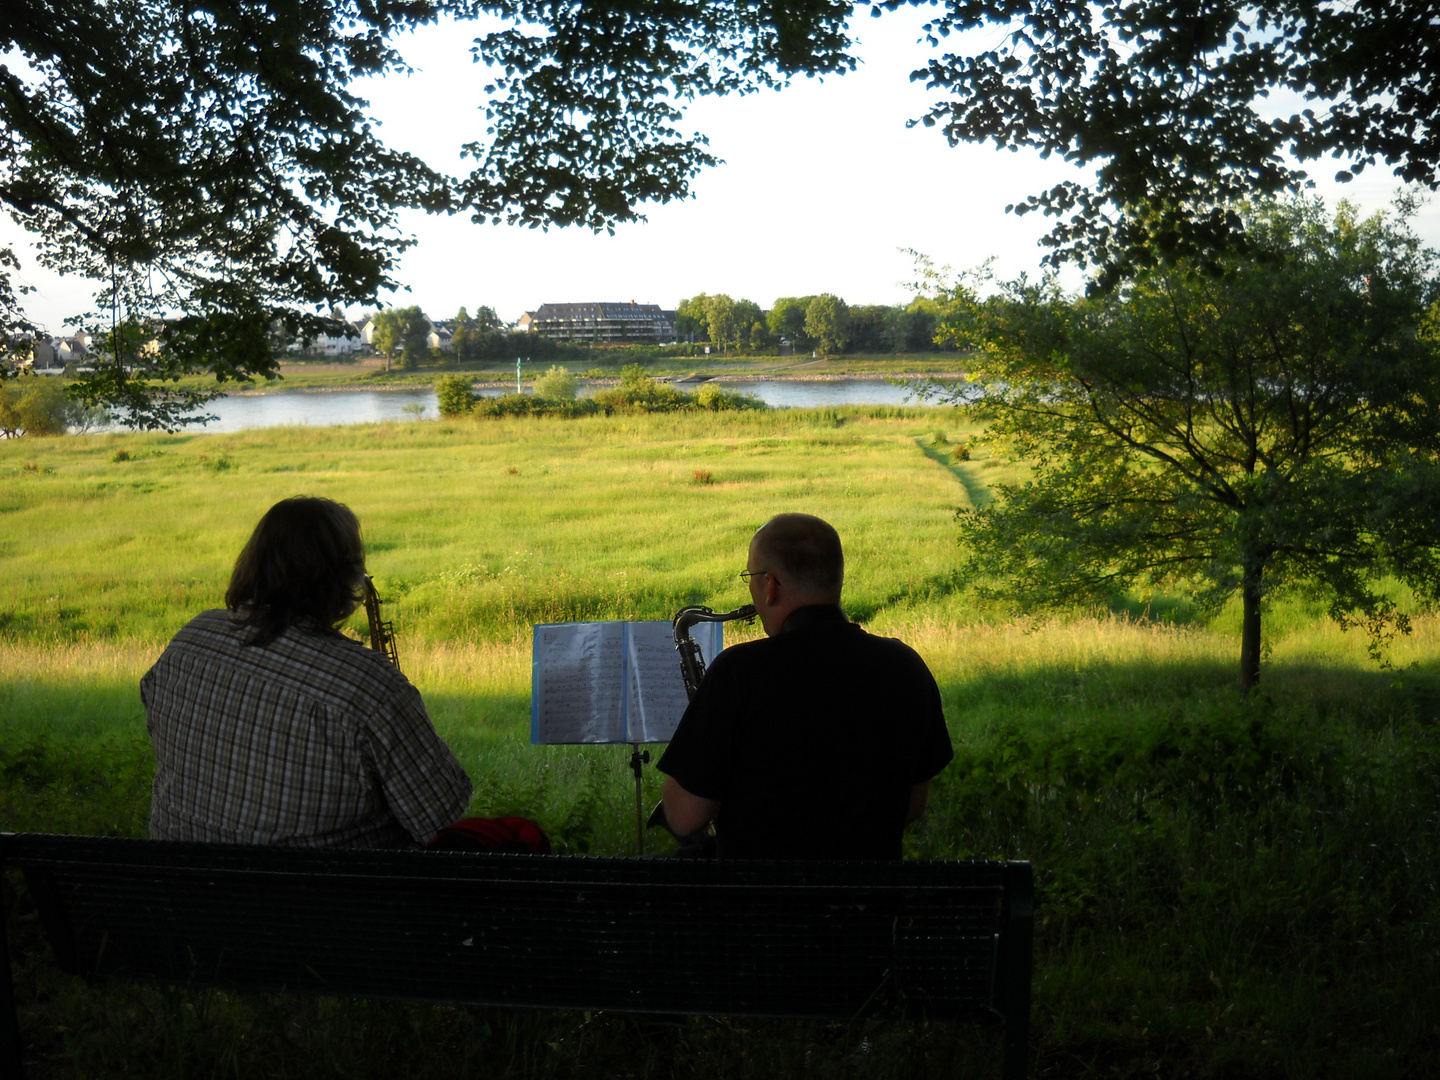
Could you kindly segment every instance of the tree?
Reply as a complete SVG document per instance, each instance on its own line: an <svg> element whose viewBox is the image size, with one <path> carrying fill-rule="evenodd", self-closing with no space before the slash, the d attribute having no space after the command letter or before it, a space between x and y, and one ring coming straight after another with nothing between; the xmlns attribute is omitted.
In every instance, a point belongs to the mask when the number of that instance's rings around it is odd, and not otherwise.
<svg viewBox="0 0 1440 1080"><path fill-rule="evenodd" d="M372 317L373 326L371 344L375 349L388 359L392 358L397 348L402 343L404 334L404 319L399 308L377 310Z"/></svg>
<svg viewBox="0 0 1440 1080"><path fill-rule="evenodd" d="M714 161L703 135L679 132L682 109L698 97L781 85L791 77L853 70L845 2L658 4L462 3L458 0L258 0L201 8L181 0L14 0L6 6L0 48L24 61L0 66L0 207L38 238L44 265L91 276L100 286L92 330L165 318L140 364L96 373L83 394L122 403L125 423L171 427L186 421L174 410L151 412L150 397L196 370L227 379L276 374L269 327L280 322L288 339L329 330L328 306L373 303L410 240L396 232L396 210L407 206L541 227L578 224L599 230L642 217L643 204L686 196L694 172ZM987 52L933 56L920 76L945 97L924 118L951 138L1036 148L1100 170L1093 190L1066 183L1015 204L1063 218L1050 237L1056 256L1086 259L1117 274L1174 253L1213 248L1239 228L1233 197L1295 186L1300 174L1279 156L1286 149L1309 161L1341 154L1348 174L1383 160L1411 182L1437 186L1440 60L1434 4L1383 0L1321 5L1293 0L1203 6L1148 0L1109 5L954 0L929 24L931 41L989 22L1007 28ZM478 164L467 178L451 177L382 143L354 91L355 79L405 69L392 44L397 35L440 14L499 18L505 27L476 39L474 53L491 67L486 138L464 147ZM28 326L10 250L0 249L0 341ZM1298 93L1315 108L1271 121L1256 110L1272 90ZM872 14L910 1L884 0Z"/></svg>
<svg viewBox="0 0 1440 1080"><path fill-rule="evenodd" d="M850 341L850 317L848 307L842 299L835 295L826 293L815 297L806 308L805 321L805 334L814 341L822 356L829 357L843 352Z"/></svg>
<svg viewBox="0 0 1440 1080"><path fill-rule="evenodd" d="M578 391L578 381L572 372L560 365L552 365L549 369L535 380L534 391L536 396L546 399L572 401L576 398Z"/></svg>
<svg viewBox="0 0 1440 1080"><path fill-rule="evenodd" d="M1440 343L1426 331L1427 307L1436 301L1435 254L1420 247L1402 214L1361 220L1343 203L1332 222L1316 200L1236 208L1251 241L1247 251L1144 270L1120 289L1082 299L1064 297L1052 282L1016 281L985 301L961 285L950 294L968 315L943 327L962 344L979 344L968 376L984 393L977 406L996 415L987 435L1028 464L1033 474L1025 483L997 485L994 504L960 515L969 573L986 593L1041 607L1102 600L1128 588L1193 587L1201 601L1215 604L1238 592L1243 610L1240 686L1247 693L1260 676L1262 614L1272 596L1287 588L1328 599L1333 616L1369 627L1373 646L1408 625L1384 591L1384 575L1395 574L1429 599L1440 592Z"/></svg>
<svg viewBox="0 0 1440 1080"><path fill-rule="evenodd" d="M677 305L676 330L677 339L693 342L697 339L706 340L708 333L706 307L709 298L707 294L703 293L683 300Z"/></svg>
<svg viewBox="0 0 1440 1080"><path fill-rule="evenodd" d="M705 319L709 340L724 353L736 343L741 325L737 318L736 304L732 298L725 294L716 294L707 298L704 309Z"/></svg>
<svg viewBox="0 0 1440 1080"><path fill-rule="evenodd" d="M470 379L461 375L452 374L440 377L435 384L438 411L442 417L454 417L472 411L476 402L476 397L472 390Z"/></svg>
<svg viewBox="0 0 1440 1080"><path fill-rule="evenodd" d="M1291 0L1199 4L1162 0L1060 4L1023 0L948 0L927 27L931 48L959 39L959 32L984 27L990 48L917 57L917 77L940 98L920 122L940 126L947 138L1033 148L1099 170L1094 187L1066 183L1015 203L1016 212L1039 210L1063 219L1049 236L1057 258L1078 258L1122 275L1130 265L1225 245L1240 226L1235 200L1295 188L1304 174L1282 157L1287 151L1308 162L1340 155L1345 175L1384 161L1406 181L1436 187L1440 156L1440 50L1434 49L1440 18L1432 1L1358 0L1340 5ZM552 5L544 32L517 29L485 40L480 51L508 68L490 114L498 130L490 165L516 179L487 185L523 206L551 205L558 220L587 221L596 207L632 194L659 199L678 193L683 175L711 162L702 136L678 136L674 104L704 93L743 91L774 82L776 74L843 72L852 68L843 3L812 0L787 5ZM936 0L883 0L869 5L872 16L903 6L933 5ZM1291 94L1310 107L1271 119L1266 111ZM635 101L660 109L651 123L638 117Z"/></svg>
<svg viewBox="0 0 1440 1080"><path fill-rule="evenodd" d="M177 1L84 3L79 0L21 0L8 6L2 46L25 61L0 67L0 207L38 238L41 263L99 282L99 310L85 319L94 336L102 338L126 322L149 324L156 346L123 368L115 358L77 383L77 394L124 406L122 420L133 425L171 427L186 422L172 410L149 410L150 397L191 370L204 369L224 380L276 373L269 327L279 321L288 340L333 329L325 310L365 299L389 283L394 260L407 243L394 229L396 207L447 208L454 202L440 174L380 143L348 86L354 79L401 66L386 38L419 11L348 1L269 0L204 10ZM14 303L0 314L0 323L24 319Z"/></svg>
<svg viewBox="0 0 1440 1080"><path fill-rule="evenodd" d="M380 289L393 288L396 259L411 242L396 230L396 210L409 206L537 226L580 224L597 229L641 217L641 204L685 196L694 171L713 160L701 136L682 136L675 128L680 106L700 95L742 92L792 76L848 70L847 5L824 2L766 7L730 0L697 6L497 3L475 5L454 0L256 0L200 7L180 0L11 0L0 23L0 51L22 59L0 65L0 208L38 237L41 263L100 283L92 330L166 317L154 334L161 345L134 367L117 365L89 382L92 397L123 397L125 423L172 427L187 421L174 411L149 412L149 394L197 370L221 380L276 375L268 328L279 321L288 340L329 330L328 307L372 303ZM382 143L353 87L356 79L407 69L392 45L397 35L440 14L498 17L510 26L476 39L475 50L494 69L486 140L468 146L478 165L467 179L450 177ZM0 248L0 341L28 328L21 288L12 285L13 253Z"/></svg>
<svg viewBox="0 0 1440 1080"><path fill-rule="evenodd" d="M0 385L0 437L43 436L63 434L68 426L67 409L68 403L63 385L58 379L51 377L30 376Z"/></svg>
<svg viewBox="0 0 1440 1080"><path fill-rule="evenodd" d="M429 355L428 338L433 325L418 306L409 306L398 311L402 324L402 341L401 367L405 370L412 370L419 366L420 361Z"/></svg>
<svg viewBox="0 0 1440 1080"><path fill-rule="evenodd" d="M814 296L777 298L766 317L767 325L772 333L778 338L788 338L797 353L811 348L811 340L805 330L806 313Z"/></svg>
<svg viewBox="0 0 1440 1080"><path fill-rule="evenodd" d="M886 326L886 349L898 353L935 351L945 347L935 341L939 317L935 300L925 297L917 297L902 310L896 311L894 318Z"/></svg>
<svg viewBox="0 0 1440 1080"><path fill-rule="evenodd" d="M751 329L757 322L762 320L764 314L759 305L748 299L735 300L733 315L735 326L735 336L738 346L742 348L749 348L757 344L752 338Z"/></svg>
<svg viewBox="0 0 1440 1080"><path fill-rule="evenodd" d="M1134 267L1182 253L1201 253L1236 240L1245 220L1235 207L1246 198L1298 189L1306 175L1283 155L1310 162L1338 155L1341 180L1383 160L1405 181L1436 188L1440 161L1440 48L1440 12L1433 3L1373 0L1326 5L1297 0L1197 4L1163 0L1131 0L1116 4L1051 4L1029 0L953 1L925 27L931 46L958 32L985 26L993 47L971 55L945 52L911 76L947 95L922 118L926 125L940 125L949 141L992 141L997 148L1031 147L1098 170L1093 187L1069 181L1014 203L1017 214L1037 210L1064 218L1048 237L1056 259L1071 258L1105 268L1110 283ZM1272 118L1273 102L1290 94L1307 102L1308 109ZM892 10L908 0L886 0Z"/></svg>
<svg viewBox="0 0 1440 1080"><path fill-rule="evenodd" d="M887 329L895 317L896 309L883 305L858 305L849 308L849 347L853 352L877 353L886 351L888 343Z"/></svg>
<svg viewBox="0 0 1440 1080"><path fill-rule="evenodd" d="M72 430L78 433L88 431L104 421L105 415L74 401L67 394L64 382L59 378L27 375L0 385L0 438L60 435Z"/></svg>
<svg viewBox="0 0 1440 1080"><path fill-rule="evenodd" d="M379 311L373 316L372 346L388 359L393 358L398 350L400 354L402 369L413 369L428 352L428 338L432 325L420 307L412 305L402 308L390 308Z"/></svg>
<svg viewBox="0 0 1440 1080"><path fill-rule="evenodd" d="M455 318L455 327L452 337L452 351L457 361L469 360L473 351L473 339L475 330L466 308L462 304Z"/></svg>

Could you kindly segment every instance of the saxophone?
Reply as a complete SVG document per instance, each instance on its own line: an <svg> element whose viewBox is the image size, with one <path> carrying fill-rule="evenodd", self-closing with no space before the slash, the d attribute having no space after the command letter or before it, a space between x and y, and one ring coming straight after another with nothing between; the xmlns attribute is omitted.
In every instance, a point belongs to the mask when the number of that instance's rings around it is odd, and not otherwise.
<svg viewBox="0 0 1440 1080"><path fill-rule="evenodd" d="M380 600L373 584L373 579L367 573L364 577L364 604L369 626L371 648L382 652L399 669L399 663L393 621L384 621L380 606Z"/></svg>
<svg viewBox="0 0 1440 1080"><path fill-rule="evenodd" d="M756 616L756 607L748 604L728 612L717 613L704 606L689 606L682 609L675 616L672 623L674 641L678 653L688 698L693 698L705 674L705 663L699 647L690 635L690 627L699 622L724 622L737 619L749 622Z"/></svg>
<svg viewBox="0 0 1440 1080"><path fill-rule="evenodd" d="M672 622L672 634L680 660L682 674L688 698L693 699L705 674L706 668L699 646L690 635L690 628L698 622L724 622L738 619L748 622L754 619L757 613L754 605L745 605L728 612L718 613L704 606L687 606L677 613ZM689 836L682 836L671 829L664 813L663 799L654 808L646 822L647 827L662 827L674 837L681 847L676 854L707 857L714 854L714 824L708 824ZM638 802L638 774L637 770L637 806Z"/></svg>

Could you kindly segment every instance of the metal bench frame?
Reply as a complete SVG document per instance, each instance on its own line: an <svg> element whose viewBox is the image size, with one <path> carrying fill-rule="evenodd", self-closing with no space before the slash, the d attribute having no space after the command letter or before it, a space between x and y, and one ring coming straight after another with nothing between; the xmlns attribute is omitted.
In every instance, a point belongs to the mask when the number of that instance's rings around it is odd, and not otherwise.
<svg viewBox="0 0 1440 1080"><path fill-rule="evenodd" d="M65 971L88 979L522 1008L838 1019L882 1013L1003 1024L1006 1080L1027 1076L1033 921L1033 876L1026 862L780 862L528 856L418 851L313 850L31 834L0 834L0 866L22 870L57 960ZM0 1077L22 1077L22 1052L6 941L0 1010Z"/></svg>

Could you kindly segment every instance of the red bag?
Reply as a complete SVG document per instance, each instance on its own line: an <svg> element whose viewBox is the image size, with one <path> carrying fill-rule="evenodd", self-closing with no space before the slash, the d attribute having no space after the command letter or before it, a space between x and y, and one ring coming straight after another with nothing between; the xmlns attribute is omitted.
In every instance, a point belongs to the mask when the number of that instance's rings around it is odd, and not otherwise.
<svg viewBox="0 0 1440 1080"><path fill-rule="evenodd" d="M551 843L543 829L532 820L521 817L492 818L472 817L463 819L442 828L425 847L432 850L477 851L542 854L551 854Z"/></svg>

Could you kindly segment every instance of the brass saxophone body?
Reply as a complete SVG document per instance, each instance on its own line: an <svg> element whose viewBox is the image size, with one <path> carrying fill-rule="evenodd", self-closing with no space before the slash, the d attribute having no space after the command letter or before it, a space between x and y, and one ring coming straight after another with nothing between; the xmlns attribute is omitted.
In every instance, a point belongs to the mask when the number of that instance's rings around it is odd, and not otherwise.
<svg viewBox="0 0 1440 1080"><path fill-rule="evenodd" d="M369 626L370 647L385 654L388 659L399 669L399 663L393 622L384 620L381 610L379 598L370 575L366 574L364 578L364 604Z"/></svg>
<svg viewBox="0 0 1440 1080"><path fill-rule="evenodd" d="M699 646L690 635L690 628L700 622L724 622L733 620L752 621L757 613L754 605L745 605L732 611L719 613L702 606L688 606L678 611L672 622L672 632L688 697L693 699L705 674L706 666ZM714 827L709 823L689 836L682 836L671 830L664 812L664 800L656 804L646 823L647 827L663 827L673 835L680 846L679 854L698 856L710 856L714 854Z"/></svg>
<svg viewBox="0 0 1440 1080"><path fill-rule="evenodd" d="M728 612L718 613L709 608L701 606L691 606L681 609L674 618L672 624L673 636L680 661L688 698L693 698L705 674L705 662L698 645L690 635L690 628L698 622L724 622L733 620L752 621L756 615L756 608L752 605L746 605Z"/></svg>

